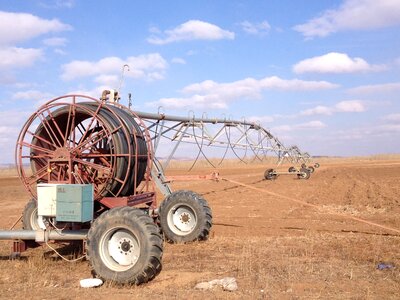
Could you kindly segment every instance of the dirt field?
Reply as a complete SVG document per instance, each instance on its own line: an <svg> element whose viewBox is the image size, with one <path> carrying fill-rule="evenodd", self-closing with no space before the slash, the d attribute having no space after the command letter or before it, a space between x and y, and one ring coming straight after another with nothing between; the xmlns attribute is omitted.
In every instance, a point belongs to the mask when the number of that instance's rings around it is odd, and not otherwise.
<svg viewBox="0 0 400 300"><path fill-rule="evenodd" d="M79 280L90 277L90 268L87 261L69 263L55 257L46 246L26 251L20 261L9 261L10 242L0 241L0 297L4 299L16 298L47 299L262 299L400 299L400 160L338 160L323 162L309 180L298 180L293 176L281 176L275 181L263 181L263 174L267 166L260 165L225 167L219 170L222 177L230 179L281 195L287 198L250 189L225 181L216 182L204 181L173 183L174 189L190 189L202 194L208 200L213 211L213 226L209 241L184 245L165 244L162 271L152 282L139 286L119 287L107 282L100 288L87 290L79 287ZM19 216L28 198L18 178L0 173L0 197L1 201L0 228L8 229ZM239 288L237 292L228 292L217 289L210 291L198 291L193 288L199 282L228 277L236 277ZM377 223L397 230L384 229L341 216L343 214ZM376 269L379 262L396 267L383 270ZM207 174L212 170L198 169L191 173ZM304 201L317 206L302 205L295 200ZM183 170L172 170L169 174L182 174Z"/></svg>

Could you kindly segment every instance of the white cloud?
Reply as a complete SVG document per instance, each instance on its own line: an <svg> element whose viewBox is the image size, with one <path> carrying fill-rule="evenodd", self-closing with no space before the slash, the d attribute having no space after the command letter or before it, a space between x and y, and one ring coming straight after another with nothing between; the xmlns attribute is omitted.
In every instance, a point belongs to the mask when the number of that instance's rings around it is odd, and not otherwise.
<svg viewBox="0 0 400 300"><path fill-rule="evenodd" d="M275 118L272 116L251 116L245 119L249 121L257 124L260 123L269 123L274 122Z"/></svg>
<svg viewBox="0 0 400 300"><path fill-rule="evenodd" d="M336 111L339 112L363 112L366 110L365 106L361 101L357 100L351 100L349 101L342 101L336 104L335 107Z"/></svg>
<svg viewBox="0 0 400 300"><path fill-rule="evenodd" d="M235 35L234 33L223 29L213 24L198 20L190 20L175 28L164 32L164 37L159 37L155 35L150 36L147 40L150 43L160 45L181 41L200 40L209 40L234 39ZM154 30L151 31L154 33Z"/></svg>
<svg viewBox="0 0 400 300"><path fill-rule="evenodd" d="M51 94L46 92L42 92L37 90L29 90L25 91L22 91L14 93L12 97L13 99L22 100L27 100L38 101L49 100L54 96Z"/></svg>
<svg viewBox="0 0 400 300"><path fill-rule="evenodd" d="M400 91L400 82L396 82L392 83L379 84L369 85L364 85L349 89L348 92L356 94L374 94L381 93L396 92Z"/></svg>
<svg viewBox="0 0 400 300"><path fill-rule="evenodd" d="M66 55L67 53L67 52L61 49L57 48L58 49L54 49L54 52L57 54L62 55Z"/></svg>
<svg viewBox="0 0 400 300"><path fill-rule="evenodd" d="M383 121L384 120L391 122L400 122L400 113L396 113L398 114L390 114L383 117Z"/></svg>
<svg viewBox="0 0 400 300"><path fill-rule="evenodd" d="M363 59L358 57L352 58L344 53L340 53L333 52L320 56L318 56L303 60L293 66L293 71L298 74L311 72L314 73L351 73L358 72L379 71L384 70L386 66L380 65L371 65Z"/></svg>
<svg viewBox="0 0 400 300"><path fill-rule="evenodd" d="M176 57L172 58L171 62L177 64L186 64L186 61L184 59Z"/></svg>
<svg viewBox="0 0 400 300"><path fill-rule="evenodd" d="M312 121L305 123L303 123L295 125L295 129L320 129L326 127L326 123L325 125L323 122L316 120L317 121Z"/></svg>
<svg viewBox="0 0 400 300"><path fill-rule="evenodd" d="M318 120L314 120L309 122L291 125L282 125L271 128L271 132L286 132L298 130L306 130L321 129L326 127L326 124Z"/></svg>
<svg viewBox="0 0 400 300"><path fill-rule="evenodd" d="M245 21L240 23L242 30L249 34L256 35L265 35L269 32L271 28L270 24L266 21L264 21L260 23L252 23L248 21Z"/></svg>
<svg viewBox="0 0 400 300"><path fill-rule="evenodd" d="M54 37L52 38L48 38L43 40L43 43L48 46L57 47L61 47L66 45L67 41L67 39L65 38L58 37Z"/></svg>
<svg viewBox="0 0 400 300"><path fill-rule="evenodd" d="M366 111L366 107L364 103L362 101L358 100L349 100L347 101L342 101L333 106L317 106L313 108L305 110L300 112L299 115L303 116L322 115L331 115L335 113L346 112L344 113L357 112L362 112Z"/></svg>
<svg viewBox="0 0 400 300"><path fill-rule="evenodd" d="M301 91L309 91L325 89L331 89L339 86L325 81L305 81L297 79L287 80L272 76L258 80L253 78L248 78L228 83L219 83L211 80L207 80L202 82L189 85L184 87L181 92L187 97L169 98L163 98L157 101L146 104L153 107L164 106L170 108L211 108L220 109L228 107L228 103L236 100L257 99L261 98L263 90Z"/></svg>
<svg viewBox="0 0 400 300"><path fill-rule="evenodd" d="M103 85L108 85L116 87L119 81L119 79L118 75L107 75L103 74L98 76L93 80L97 83Z"/></svg>
<svg viewBox="0 0 400 300"><path fill-rule="evenodd" d="M25 13L16 13L0 11L0 45L14 45L20 42L23 42L44 34L58 32L73 29L70 25L65 24L56 19L49 20L40 18L31 14Z"/></svg>
<svg viewBox="0 0 400 300"><path fill-rule="evenodd" d="M43 57L43 51L40 49L29 48L7 47L0 47L0 70L9 69L19 68L24 67L28 67L34 64L35 62Z"/></svg>
<svg viewBox="0 0 400 300"><path fill-rule="evenodd" d="M396 0L345 0L341 6L337 9L330 9L323 12L321 16L314 18L303 24L298 25L294 27L295 30L301 33L307 38L320 37L324 37L339 31L352 30L364 30L375 29L398 25L400 24L400 2Z"/></svg>
<svg viewBox="0 0 400 300"><path fill-rule="evenodd" d="M120 75L122 68L125 64L129 64L129 71L124 72L126 77L137 78L143 78L149 80L158 80L164 78L164 72L168 65L164 58L159 53L152 53L150 54L140 55L135 57L131 56L124 60L118 57L107 57L97 61L80 61L76 60L62 66L62 73L61 78L64 80L72 80L84 77L106 75Z"/></svg>
<svg viewBox="0 0 400 300"><path fill-rule="evenodd" d="M48 0L45 2L40 2L39 4L43 7L53 9L67 8L71 8L75 6L75 0Z"/></svg>
<svg viewBox="0 0 400 300"><path fill-rule="evenodd" d="M301 110L300 115L308 116L315 115L331 115L334 111L335 110L331 107L323 106L316 106L316 107L302 111Z"/></svg>

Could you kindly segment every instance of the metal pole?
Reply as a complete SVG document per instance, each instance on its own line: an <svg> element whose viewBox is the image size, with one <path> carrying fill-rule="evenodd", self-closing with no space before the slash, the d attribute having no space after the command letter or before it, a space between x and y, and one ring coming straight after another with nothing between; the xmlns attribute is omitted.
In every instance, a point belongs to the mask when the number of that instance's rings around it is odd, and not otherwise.
<svg viewBox="0 0 400 300"><path fill-rule="evenodd" d="M15 240L19 239L24 240L34 240L40 242L51 240L83 240L87 238L88 230L70 230L66 231L46 230L0 230L0 240Z"/></svg>

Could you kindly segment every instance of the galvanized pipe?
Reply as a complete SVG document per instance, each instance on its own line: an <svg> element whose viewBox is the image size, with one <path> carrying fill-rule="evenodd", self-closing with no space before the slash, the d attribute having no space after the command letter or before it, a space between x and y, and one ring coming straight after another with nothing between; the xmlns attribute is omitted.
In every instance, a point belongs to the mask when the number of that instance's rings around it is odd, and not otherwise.
<svg viewBox="0 0 400 300"><path fill-rule="evenodd" d="M139 117L145 119L158 120L162 120L180 122L199 122L215 124L239 125L241 125L254 126L258 128L261 127L254 123L242 121L225 119L215 118L216 119L207 118L185 117L168 115L157 113L151 113L135 111L133 112Z"/></svg>
<svg viewBox="0 0 400 300"><path fill-rule="evenodd" d="M36 235L36 231L34 230L0 230L0 240L13 240L17 239L26 240L35 240Z"/></svg>
<svg viewBox="0 0 400 300"><path fill-rule="evenodd" d="M0 240L18 240L16 239L25 240L34 240L38 242L44 242L50 240L83 240L87 238L88 229L83 230L68 230L63 231L49 230L0 230Z"/></svg>

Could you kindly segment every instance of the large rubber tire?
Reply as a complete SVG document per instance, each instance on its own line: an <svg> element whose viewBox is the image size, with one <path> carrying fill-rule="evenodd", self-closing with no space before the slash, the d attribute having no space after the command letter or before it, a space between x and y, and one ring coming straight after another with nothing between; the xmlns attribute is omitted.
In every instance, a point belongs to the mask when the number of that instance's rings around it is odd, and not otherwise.
<svg viewBox="0 0 400 300"><path fill-rule="evenodd" d="M162 267L161 262L163 251L163 241L157 226L151 217L143 212L139 209L130 207L118 207L109 210L98 217L93 223L88 233L88 237L86 246L87 256L92 268L92 273L96 276L104 280L111 281L121 284L134 284L138 285L150 281L160 272Z"/></svg>
<svg viewBox="0 0 400 300"><path fill-rule="evenodd" d="M294 166L290 166L292 167L289 167L288 172L291 173L297 172L297 170Z"/></svg>
<svg viewBox="0 0 400 300"><path fill-rule="evenodd" d="M308 166L307 168L311 174L314 173L315 170L313 166Z"/></svg>
<svg viewBox="0 0 400 300"><path fill-rule="evenodd" d="M37 202L33 199L31 199L25 206L23 211L22 218L23 229L28 230L36 230L40 229L40 227L38 221L38 215Z"/></svg>
<svg viewBox="0 0 400 300"><path fill-rule="evenodd" d="M184 243L196 241L205 240L208 238L212 225L212 212L206 200L200 195L191 191L182 190L171 193L161 204L159 210L160 226L168 242L175 243Z"/></svg>
<svg viewBox="0 0 400 300"><path fill-rule="evenodd" d="M264 178L267 180L273 180L277 178L277 174L275 173L274 169L267 169L264 173Z"/></svg>
<svg viewBox="0 0 400 300"><path fill-rule="evenodd" d="M301 168L300 171L301 173L297 175L298 177L298 179L303 179L308 180L310 177L310 171L306 168Z"/></svg>
<svg viewBox="0 0 400 300"><path fill-rule="evenodd" d="M314 166L315 168L319 168L320 166L320 164L319 163L315 163Z"/></svg>

